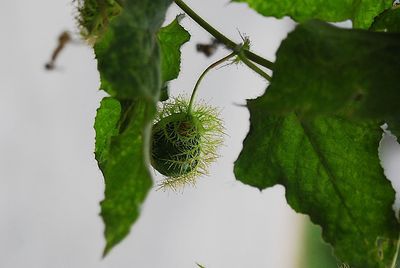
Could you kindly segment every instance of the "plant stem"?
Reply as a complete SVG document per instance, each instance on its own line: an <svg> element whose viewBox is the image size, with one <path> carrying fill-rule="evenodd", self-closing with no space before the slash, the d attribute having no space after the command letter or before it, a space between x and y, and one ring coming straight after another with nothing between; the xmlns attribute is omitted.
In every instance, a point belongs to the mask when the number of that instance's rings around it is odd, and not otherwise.
<svg viewBox="0 0 400 268"><path fill-rule="evenodd" d="M196 22L219 41L225 45L226 47L235 51L240 45L234 42L230 39L224 35L212 26L202 18L185 3L181 0L174 0L175 3L186 13ZM250 60L271 70L272 70L273 66L272 62L246 49L243 49L244 53L244 57Z"/></svg>
<svg viewBox="0 0 400 268"><path fill-rule="evenodd" d="M271 70L273 70L273 68L274 64L270 61L250 51L246 49L244 49L243 52L246 57L250 60Z"/></svg>
<svg viewBox="0 0 400 268"><path fill-rule="evenodd" d="M393 257L391 268L395 268L397 264L398 260L399 251L400 247L400 234L397 242L396 251L394 258Z"/></svg>
<svg viewBox="0 0 400 268"><path fill-rule="evenodd" d="M202 18L185 3L181 0L174 0L175 3L186 13L203 28L207 31L218 40L224 44L229 48L234 50L237 46L237 44L217 30Z"/></svg>
<svg viewBox="0 0 400 268"><path fill-rule="evenodd" d="M237 52L233 52L228 55L217 61L212 64L205 69L198 79L193 90L190 100L188 110L189 114L190 113L192 108L196 93L200 83L206 74L212 69L222 63L235 56Z"/></svg>
<svg viewBox="0 0 400 268"><path fill-rule="evenodd" d="M241 52L240 52L238 56L239 56L240 60L246 65L254 71L263 77L268 81L271 81L271 77L269 75L259 68L244 55L244 51L243 51Z"/></svg>

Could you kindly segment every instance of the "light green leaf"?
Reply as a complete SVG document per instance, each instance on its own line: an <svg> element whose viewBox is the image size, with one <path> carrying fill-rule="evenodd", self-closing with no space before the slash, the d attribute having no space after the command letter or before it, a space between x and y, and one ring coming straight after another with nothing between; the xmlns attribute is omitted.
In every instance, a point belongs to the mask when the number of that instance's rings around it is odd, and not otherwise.
<svg viewBox="0 0 400 268"><path fill-rule="evenodd" d="M345 117L352 118L374 118L383 119L400 114L400 85L399 81L400 59L400 34L394 33L379 33L360 30L341 29L319 21L310 21L297 27L282 43L277 53L277 59L274 65L274 72L271 84L266 91L269 112L283 115L295 111L300 117L307 117L325 114L340 114Z"/></svg>
<svg viewBox="0 0 400 268"><path fill-rule="evenodd" d="M332 245L336 256L342 261L356 268L389 268L395 255L399 229L399 225L392 210L395 194L389 181L385 177L378 156L377 148L383 133L376 122L366 123L351 122L335 117L320 117L306 121L293 114L286 116L273 116L268 114L265 96L247 103L251 113L251 128L243 146L243 150L235 164L236 178L246 184L262 189L278 184L285 186L287 200L292 208L301 213L308 214L314 223L323 227L323 239Z"/></svg>
<svg viewBox="0 0 400 268"><path fill-rule="evenodd" d="M355 28L361 28L368 29L373 21L374 17L378 15L383 11L392 6L392 0L317 0L300 0L296 1L290 0L232 0L236 2L245 2L249 4L249 6L264 16L273 16L279 18L286 16L289 16L300 23L310 19L318 19L333 22L343 21L348 19L352 20Z"/></svg>
<svg viewBox="0 0 400 268"><path fill-rule="evenodd" d="M95 150L96 158L100 164L108 158L108 149L109 151L111 137L112 137L118 134L117 124L120 118L121 112L121 107L120 103L116 100L110 97L107 97L102 100L99 108L98 108L95 122L94 127L96 131L96 139Z"/></svg>
<svg viewBox="0 0 400 268"><path fill-rule="evenodd" d="M303 233L304 239L303 246L301 252L301 264L298 268L338 268L338 261L333 255L331 246L322 240L320 227L311 223L308 220L305 224Z"/></svg>
<svg viewBox="0 0 400 268"><path fill-rule="evenodd" d="M400 5L397 5L385 11L377 17L375 18L374 22L371 26L370 30L376 31L387 32L400 32Z"/></svg>
<svg viewBox="0 0 400 268"><path fill-rule="evenodd" d="M171 22L168 26L161 28L157 35L159 42L161 50L161 61L162 79L163 83L177 78L180 71L181 54L180 49L182 45L190 40L190 35L179 23L185 15L178 15L175 20Z"/></svg>

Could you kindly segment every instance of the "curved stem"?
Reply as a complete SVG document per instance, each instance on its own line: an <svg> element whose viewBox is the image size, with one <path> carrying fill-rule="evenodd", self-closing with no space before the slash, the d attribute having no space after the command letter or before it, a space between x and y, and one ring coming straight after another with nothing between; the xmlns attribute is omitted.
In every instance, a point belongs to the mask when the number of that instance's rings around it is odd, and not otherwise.
<svg viewBox="0 0 400 268"><path fill-rule="evenodd" d="M181 0L174 0L175 3L186 13L196 22L218 40L227 46L228 48L233 49L237 46L237 44L221 33L208 23L202 18L185 3Z"/></svg>
<svg viewBox="0 0 400 268"><path fill-rule="evenodd" d="M236 43L224 35L212 26L202 18L185 3L181 0L174 0L175 3L197 23L208 32L227 47L235 51L240 45ZM248 58L250 60L271 70L272 70L273 66L273 62L270 61L246 49L243 49L244 53L244 57Z"/></svg>
<svg viewBox="0 0 400 268"><path fill-rule="evenodd" d="M232 53L217 61L212 64L206 68L204 72L201 74L196 83L191 96L189 104L188 111L190 113L192 108L196 93L200 83L204 77L209 71L215 67L231 58L236 55L236 52L232 52Z"/></svg>

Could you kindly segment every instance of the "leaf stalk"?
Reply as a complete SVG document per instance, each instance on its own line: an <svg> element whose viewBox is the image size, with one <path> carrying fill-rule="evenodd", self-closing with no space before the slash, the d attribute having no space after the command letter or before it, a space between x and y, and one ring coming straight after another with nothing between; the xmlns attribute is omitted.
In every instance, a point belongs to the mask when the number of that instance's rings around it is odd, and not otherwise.
<svg viewBox="0 0 400 268"><path fill-rule="evenodd" d="M241 45L236 43L227 37L216 29L202 18L183 1L181 0L174 0L175 3L187 14L204 29L208 32L214 37L228 48L234 51ZM242 61L245 58L254 62L271 70L273 70L273 62L270 61L254 53L247 49L242 49L243 53L241 57ZM246 62L245 64L251 68ZM253 68L257 73L260 73ZM262 70L257 67L260 71Z"/></svg>
<svg viewBox="0 0 400 268"><path fill-rule="evenodd" d="M192 94L190 100L188 109L189 113L191 112L194 100L199 86L204 77L210 70L224 62L228 60L236 55L236 52L233 52L228 55L213 63L205 69L198 79L192 92Z"/></svg>

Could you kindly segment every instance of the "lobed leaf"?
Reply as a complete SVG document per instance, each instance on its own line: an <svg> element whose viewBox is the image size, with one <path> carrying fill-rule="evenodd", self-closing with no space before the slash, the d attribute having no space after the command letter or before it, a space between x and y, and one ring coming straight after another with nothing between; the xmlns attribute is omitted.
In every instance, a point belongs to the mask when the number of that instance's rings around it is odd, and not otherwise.
<svg viewBox="0 0 400 268"><path fill-rule="evenodd" d="M279 18L286 16L291 16L295 21L302 22L312 19L318 19L333 22L338 22L351 19L355 28L361 28L368 29L373 21L373 18L392 5L392 0L332 0L328 1L324 0L300 0L296 1L288 0L232 0L235 2L246 2L252 8L264 16L273 16Z"/></svg>
<svg viewBox="0 0 400 268"><path fill-rule="evenodd" d="M310 21L297 27L282 43L277 53L277 59L274 65L274 73L271 83L267 91L267 105L270 112L283 115L295 111L299 116L310 117L323 114L332 115L339 114L348 118L375 118L382 119L400 114L400 83L398 83L398 72L400 68L400 33L381 33L358 30L341 29L319 21Z"/></svg>
<svg viewBox="0 0 400 268"><path fill-rule="evenodd" d="M251 113L251 124L250 131L244 142L243 150L235 164L235 176L244 183L262 189L278 184L285 186L287 202L298 212L308 214L313 222L322 226L324 239L333 246L335 255L342 261L348 263L352 267L389 268L396 253L399 231L399 225L392 210L395 194L390 183L385 177L379 161L377 150L383 132L375 122L354 123L337 117L318 117L311 120L306 120L294 114L283 116L275 116L268 113L266 95L247 103Z"/></svg>

